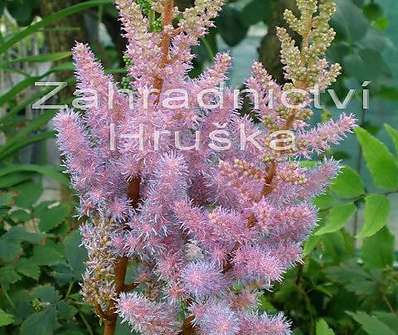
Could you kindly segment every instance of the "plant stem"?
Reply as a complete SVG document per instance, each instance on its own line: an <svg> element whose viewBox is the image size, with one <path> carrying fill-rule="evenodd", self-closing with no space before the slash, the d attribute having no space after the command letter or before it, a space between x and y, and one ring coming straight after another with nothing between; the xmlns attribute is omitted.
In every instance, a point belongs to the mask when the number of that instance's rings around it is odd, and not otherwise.
<svg viewBox="0 0 398 335"><path fill-rule="evenodd" d="M127 270L128 262L128 257L122 257L118 259L115 265L114 271L115 275L115 287L116 295L119 296L119 294L125 290L125 279ZM112 302L109 307L108 311L105 313L107 317L103 317L104 323L104 335L114 335L116 327L117 317L115 302ZM129 198L132 202L132 206L136 208L138 205L140 198L140 185L141 179L137 177L138 178L133 178L129 184L128 190L128 194Z"/></svg>
<svg viewBox="0 0 398 335"><path fill-rule="evenodd" d="M128 263L128 257L122 257L117 262L115 266L115 290L117 296L126 289L125 279ZM114 335L116 327L117 317L115 302L112 302L106 314L109 318L104 319L104 335ZM137 177L131 180L128 186L128 196L132 203L133 207L137 208L140 198L140 187L141 179ZM169 61L169 52L171 41L169 33L164 31L160 46L162 54L160 64L160 68L164 68ZM173 18L174 0L167 0L164 5L163 18L162 24L163 28L171 25ZM157 90L161 91L163 84L163 79L156 77L154 86ZM194 333L186 333L190 335Z"/></svg>

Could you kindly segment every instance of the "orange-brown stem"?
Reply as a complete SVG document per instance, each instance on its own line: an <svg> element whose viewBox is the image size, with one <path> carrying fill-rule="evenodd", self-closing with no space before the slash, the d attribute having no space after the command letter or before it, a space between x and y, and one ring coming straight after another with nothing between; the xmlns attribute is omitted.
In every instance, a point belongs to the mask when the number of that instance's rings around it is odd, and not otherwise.
<svg viewBox="0 0 398 335"><path fill-rule="evenodd" d="M171 40L170 32L164 30L164 28L172 25L173 18L174 0L167 0L164 5L162 22L163 30L163 34L160 45L161 52L160 69L163 69L169 62L169 52L170 48ZM159 77L156 77L154 87L156 90L161 91L163 84L163 79Z"/></svg>
<svg viewBox="0 0 398 335"><path fill-rule="evenodd" d="M118 297L120 293L125 292L129 285L125 285L125 279L127 270L128 262L129 261L127 257L122 257L117 260L114 268L115 280L115 292ZM117 317L115 302L112 301L107 311L104 312L99 308L100 313L99 314L104 322L104 331L103 335L114 335L116 327ZM131 201L133 207L135 208L138 206L140 198L140 185L141 179L138 177L131 180L128 186L128 196ZM98 314L98 307L97 312Z"/></svg>
<svg viewBox="0 0 398 335"><path fill-rule="evenodd" d="M121 293L124 287L124 282L127 269L128 261L128 257L122 257L116 262L115 267L115 289L117 296ZM112 301L106 314L108 317L104 321L104 335L114 335L116 327L117 316L115 302Z"/></svg>
<svg viewBox="0 0 398 335"><path fill-rule="evenodd" d="M137 287L138 283L126 284L124 283L128 264L128 257L122 257L117 262L115 266L115 286L116 294L118 295L122 292L131 290ZM113 302L104 316L110 316L104 319L104 335L114 335L116 327L117 316L114 303ZM129 183L127 193L133 207L137 209L140 199L140 190L141 178L135 177ZM160 68L164 68L169 62L169 52L171 41L169 33L164 31L160 46L162 55L161 57ZM167 0L165 3L163 13L163 28L172 24L173 16L174 0ZM163 80L158 77L155 80L155 89L161 91L163 84ZM192 332L187 334L193 334Z"/></svg>
<svg viewBox="0 0 398 335"><path fill-rule="evenodd" d="M196 334L196 329L194 325L193 324L194 316L192 315L185 319L183 324L182 331L178 334L181 335L192 335Z"/></svg>

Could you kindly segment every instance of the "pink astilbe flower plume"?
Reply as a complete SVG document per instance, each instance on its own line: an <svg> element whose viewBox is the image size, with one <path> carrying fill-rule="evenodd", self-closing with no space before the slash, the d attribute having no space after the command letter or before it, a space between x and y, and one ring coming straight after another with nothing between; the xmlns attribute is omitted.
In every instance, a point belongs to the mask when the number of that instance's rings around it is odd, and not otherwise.
<svg viewBox="0 0 398 335"><path fill-rule="evenodd" d="M269 316L265 314L259 316L253 313L243 315L240 321L240 327L241 331L240 334L245 335L260 335L258 334L267 335L287 335L291 334L289 327L289 325L282 314L280 314L273 316Z"/></svg>
<svg viewBox="0 0 398 335"><path fill-rule="evenodd" d="M140 335L290 335L290 323L281 315L256 314L257 296L283 279L283 274L302 260L303 243L317 224L317 210L313 204L314 197L322 193L339 171L339 163L332 159L325 159L310 167L302 163L302 159L314 159L345 138L355 126L355 117L343 114L340 118L312 127L310 121L313 113L310 92L316 87L327 88L335 81L341 70L339 64L329 64L324 56L335 35L328 23L336 7L332 0L298 0L299 18L292 11L285 11L285 18L291 29L307 41L299 47L285 28L277 28L286 83L280 86L259 62L255 63L246 85L253 105L252 112L262 122L261 127L249 117L239 115L241 101L226 84L232 58L226 53L219 53L202 75L192 80L189 75L194 57L192 50L213 25L224 0L196 0L193 7L180 11L172 0L150 1L116 0L128 45L127 50L130 97L120 91L112 76L108 76L87 45L77 43L73 51L77 80L77 103L85 112L67 110L59 113L54 121L65 166L80 200L79 215L88 222L81 226L82 243L89 252L82 287L83 297L104 321L105 335L114 334L118 314ZM132 282L125 282L128 265L134 268Z"/></svg>
<svg viewBox="0 0 398 335"><path fill-rule="evenodd" d="M176 311L172 311L170 307L165 305L152 302L136 293L131 294L122 294L119 299L119 305L118 303L119 312L122 318L130 323L133 329L147 335L174 335L178 328L178 324L176 321Z"/></svg>
<svg viewBox="0 0 398 335"><path fill-rule="evenodd" d="M183 285L186 291L191 294L196 298L201 299L213 296L223 291L227 286L227 282L222 273L222 269L218 268L213 264L205 261L202 261L189 264L183 269L181 274Z"/></svg>
<svg viewBox="0 0 398 335"><path fill-rule="evenodd" d="M203 305L193 306L192 311L195 316L195 323L199 325L200 329L200 334L217 335L235 335L239 334L239 320L237 314L231 309L229 305L221 301L209 301Z"/></svg>

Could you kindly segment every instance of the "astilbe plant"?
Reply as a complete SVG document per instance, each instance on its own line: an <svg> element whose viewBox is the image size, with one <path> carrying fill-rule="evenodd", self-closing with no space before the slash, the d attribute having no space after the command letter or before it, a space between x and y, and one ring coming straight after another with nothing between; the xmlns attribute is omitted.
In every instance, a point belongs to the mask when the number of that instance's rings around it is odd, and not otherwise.
<svg viewBox="0 0 398 335"><path fill-rule="evenodd" d="M356 120L344 114L337 120L311 128L308 123L312 115L309 91L315 87L324 89L334 82L340 71L339 64L329 65L324 55L335 36L328 23L335 10L335 4L329 0L297 0L300 17L287 10L284 15L287 23L301 38L299 47L285 28L278 29L286 81L282 87L273 81L261 64L255 63L246 87L253 93L254 111L262 121L261 126L237 114L233 90L223 89L223 103L205 107L196 98L201 91L218 88L226 79L231 60L227 53L217 55L213 65L195 80L188 77L193 57L191 50L212 25L222 5L222 0L197 0L195 6L182 12L175 8L172 0L156 1L150 10L131 0L116 0L129 45L126 53L131 60L129 74L135 104L131 106L126 96L119 92L117 85L96 61L88 46L78 43L73 51L78 81L78 94L88 98L94 89L100 100L82 115L72 111L61 111L55 119L59 144L74 186L81 200L80 215L88 220L81 230L83 242L89 253L82 288L83 296L104 322L106 335L114 334L117 316L128 322L134 330L144 335L176 334L241 335L282 335L290 333L290 326L282 314L273 315L259 314L256 308L257 298L263 289L271 289L274 282L282 280L284 272L300 261L302 243L316 224L318 214L311 200L323 191L339 169L337 161L324 160L314 167L306 169L300 161L323 153L353 129ZM262 148L241 141L242 129L249 134L261 128ZM124 282L128 263L133 261L136 276L133 283ZM161 29L154 29L154 16L161 18ZM192 149L193 134L201 134L198 143ZM187 92L187 103L181 104L181 90ZM214 103L214 99L205 94L204 103ZM118 134L116 144L112 144L111 133ZM225 134L229 135L230 145L225 146ZM120 134L133 134L132 138Z"/></svg>

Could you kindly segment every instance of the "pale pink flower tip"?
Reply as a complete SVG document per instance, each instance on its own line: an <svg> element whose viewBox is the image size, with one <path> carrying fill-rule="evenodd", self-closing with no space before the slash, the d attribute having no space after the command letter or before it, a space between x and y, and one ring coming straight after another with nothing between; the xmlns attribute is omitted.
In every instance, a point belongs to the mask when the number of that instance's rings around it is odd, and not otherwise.
<svg viewBox="0 0 398 335"><path fill-rule="evenodd" d="M181 277L185 290L189 293L193 294L195 297L200 299L220 293L226 286L226 281L220 269L213 264L209 262L204 261L200 261L195 263L191 263L186 267L182 271Z"/></svg>

